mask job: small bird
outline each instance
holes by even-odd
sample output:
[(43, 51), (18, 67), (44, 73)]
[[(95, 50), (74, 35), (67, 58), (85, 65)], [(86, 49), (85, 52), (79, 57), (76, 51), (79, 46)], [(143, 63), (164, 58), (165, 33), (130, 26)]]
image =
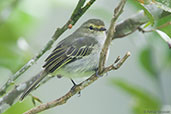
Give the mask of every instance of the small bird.
[(60, 75), (64, 77), (67, 77), (71, 79), (73, 78), (89, 76), (95, 72), (97, 72), (100, 55), (100, 53), (106, 38), (106, 29), (103, 21), (102, 21), (98, 19), (89, 19), (89, 20), (82, 24), (77, 30), (67, 37), (58, 43), (56, 47), (49, 56), (45, 59), (45, 63), (43, 66), (43, 70), (39, 73), (37, 74), (39, 78), (33, 82), (31, 86), (24, 92), (20, 98), (20, 100), (23, 100), (25, 96), (26, 96), (38, 85), (41, 80), (45, 78), (48, 74), (57, 75), (61, 74)]

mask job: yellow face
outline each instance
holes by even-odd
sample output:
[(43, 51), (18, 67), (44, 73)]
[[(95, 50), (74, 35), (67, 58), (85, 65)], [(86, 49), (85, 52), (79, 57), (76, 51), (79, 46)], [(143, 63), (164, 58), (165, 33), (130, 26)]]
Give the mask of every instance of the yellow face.
[(89, 24), (88, 27), (88, 29), (94, 31), (98, 31), (103, 32), (101, 31), (106, 31), (106, 28), (102, 25)]
[(87, 21), (80, 26), (77, 30), (77, 32), (87, 34), (96, 36), (94, 35), (100, 35), (105, 33), (106, 31), (105, 25), (104, 22), (98, 19), (91, 19)]

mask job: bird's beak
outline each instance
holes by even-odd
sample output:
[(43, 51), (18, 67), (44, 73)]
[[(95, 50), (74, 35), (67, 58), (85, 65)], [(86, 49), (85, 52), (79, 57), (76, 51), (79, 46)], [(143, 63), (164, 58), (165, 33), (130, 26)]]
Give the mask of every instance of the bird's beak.
[(102, 27), (98, 30), (101, 31), (106, 31), (106, 28), (104, 27)]

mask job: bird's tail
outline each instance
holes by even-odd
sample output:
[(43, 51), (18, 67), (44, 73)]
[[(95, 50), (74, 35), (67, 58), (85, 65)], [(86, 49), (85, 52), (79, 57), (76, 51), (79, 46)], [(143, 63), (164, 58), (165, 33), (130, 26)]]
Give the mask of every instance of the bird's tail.
[(20, 100), (22, 101), (34, 88), (35, 90), (35, 88), (39, 83), (42, 79), (43, 80), (48, 73), (47, 72), (43, 70), (44, 71), (42, 71), (35, 76), (36, 77), (37, 77), (35, 80), (25, 92), (21, 95)]

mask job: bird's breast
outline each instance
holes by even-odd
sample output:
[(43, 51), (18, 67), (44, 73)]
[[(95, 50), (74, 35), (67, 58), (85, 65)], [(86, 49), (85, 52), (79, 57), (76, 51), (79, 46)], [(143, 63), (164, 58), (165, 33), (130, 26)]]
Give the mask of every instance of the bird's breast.
[(103, 45), (105, 41), (106, 36), (105, 34), (101, 34), (96, 37), (95, 37), (98, 42), (98, 43), (93, 46), (93, 48), (92, 52), (88, 55), (74, 61), (70, 63), (65, 65), (57, 71), (58, 72), (54, 74), (59, 74), (63, 76), (64, 77), (74, 78), (81, 77), (89, 76), (94, 73), (95, 73), (95, 69), (99, 68), (98, 67), (100, 55), (100, 53), (102, 49)]
[(101, 50), (99, 46), (97, 44), (92, 51), (91, 54), (87, 55), (88, 56), (82, 57), (82, 58), (72, 62), (72, 63), (67, 64), (57, 71), (57, 73), (62, 75), (62, 76), (71, 78), (82, 77), (89, 76), (95, 72), (95, 69), (97, 69), (99, 61), (100, 53)]

